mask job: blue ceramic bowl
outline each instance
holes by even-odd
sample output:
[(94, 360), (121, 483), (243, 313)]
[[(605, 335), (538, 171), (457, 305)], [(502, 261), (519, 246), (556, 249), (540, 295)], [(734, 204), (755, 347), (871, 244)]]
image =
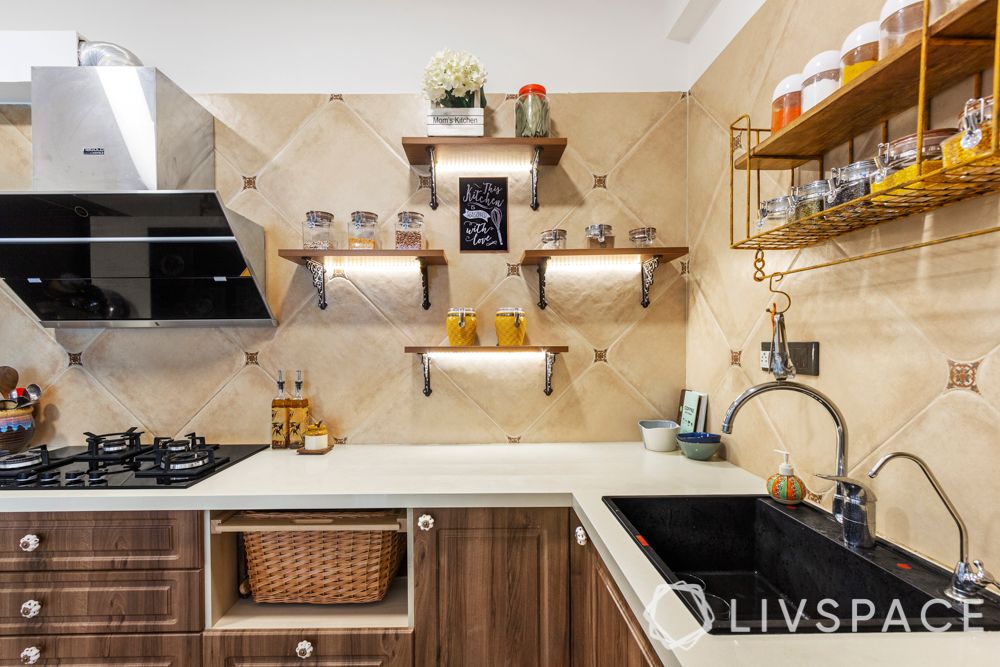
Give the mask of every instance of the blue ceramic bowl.
[(677, 434), (676, 438), (679, 443), (712, 444), (717, 444), (721, 442), (721, 436), (722, 435), (702, 432), (691, 432), (687, 433), (681, 433)]
[(694, 460), (703, 461), (710, 459), (714, 456), (721, 446), (721, 442), (687, 442), (679, 440), (679, 445), (684, 455), (689, 458)]

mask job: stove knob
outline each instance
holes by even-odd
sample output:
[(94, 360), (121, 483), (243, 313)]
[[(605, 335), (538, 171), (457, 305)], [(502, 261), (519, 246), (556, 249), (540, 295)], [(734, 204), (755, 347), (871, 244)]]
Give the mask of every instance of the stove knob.
[(25, 552), (31, 552), (36, 550), (40, 545), (40, 539), (37, 535), (29, 534), (21, 538), (19, 545), (21, 550)]
[(20, 658), (21, 664), (30, 665), (36, 664), (40, 660), (41, 654), (40, 649), (34, 646), (30, 646), (21, 651)]
[(304, 640), (298, 643), (295, 650), (296, 656), (303, 660), (308, 658), (313, 655), (314, 648), (311, 642)]
[(20, 608), (20, 614), (23, 618), (30, 619), (38, 616), (41, 610), (41, 603), (34, 599), (28, 600), (23, 603)]

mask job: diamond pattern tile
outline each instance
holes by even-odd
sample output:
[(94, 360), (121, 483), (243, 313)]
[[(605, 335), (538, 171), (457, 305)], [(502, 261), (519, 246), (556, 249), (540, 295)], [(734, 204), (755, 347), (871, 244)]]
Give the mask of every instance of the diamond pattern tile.
[(9, 295), (5, 287), (0, 292), (0, 310), (3, 314), (0, 318), (0, 341), (3, 341), (2, 364), (14, 367), (20, 373), (20, 384), (36, 383), (44, 387), (55, 374), (67, 365), (66, 352), (53, 338), (50, 332), (43, 329), (22, 307), (16, 297)]
[(55, 446), (82, 445), (83, 433), (87, 431), (99, 433), (116, 432), (133, 425), (149, 432), (149, 425), (129, 410), (85, 370), (78, 366), (73, 366), (54, 378), (53, 382), (46, 387), (39, 407), (36, 412), (37, 433), (32, 443), (37, 444), (46, 443)]

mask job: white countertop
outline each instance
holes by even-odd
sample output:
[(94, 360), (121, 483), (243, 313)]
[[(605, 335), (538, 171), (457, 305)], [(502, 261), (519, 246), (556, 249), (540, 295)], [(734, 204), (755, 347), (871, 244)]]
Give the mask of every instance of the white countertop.
[[(762, 493), (764, 486), (760, 478), (725, 462), (694, 462), (677, 453), (649, 453), (638, 443), (569, 443), (546, 445), (341, 445), (325, 456), (302, 456), (289, 451), (264, 451), (188, 489), (0, 491), (0, 511), (190, 510), (496, 506), (572, 506), (643, 626), (643, 612), (663, 580), (601, 500), (604, 495), (694, 495)], [(792, 664), (915, 665), (991, 665), (1000, 653), (1000, 633), (933, 633), (887, 634), (704, 635), (691, 649), (671, 653), (654, 641), (666, 666), (769, 665), (778, 660)], [(694, 630), (698, 625), (681, 600), (669, 592), (657, 606), (656, 621), (677, 638)]]

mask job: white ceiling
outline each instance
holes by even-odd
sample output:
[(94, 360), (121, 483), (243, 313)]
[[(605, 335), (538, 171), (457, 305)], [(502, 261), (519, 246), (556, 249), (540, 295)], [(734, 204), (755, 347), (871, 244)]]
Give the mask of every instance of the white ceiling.
[(117, 42), (133, 51), (148, 64), (157, 66), (190, 92), (410, 92), (418, 90), (422, 68), (434, 51), (446, 46), (474, 52), (490, 70), (487, 90), (511, 92), (526, 82), (539, 81), (555, 92), (687, 90), (764, 0), (509, 0), (489, 3), (465, 0), (250, 0), (49, 0), (6, 4), (3, 28), (10, 30), (73, 29), (92, 39)]

